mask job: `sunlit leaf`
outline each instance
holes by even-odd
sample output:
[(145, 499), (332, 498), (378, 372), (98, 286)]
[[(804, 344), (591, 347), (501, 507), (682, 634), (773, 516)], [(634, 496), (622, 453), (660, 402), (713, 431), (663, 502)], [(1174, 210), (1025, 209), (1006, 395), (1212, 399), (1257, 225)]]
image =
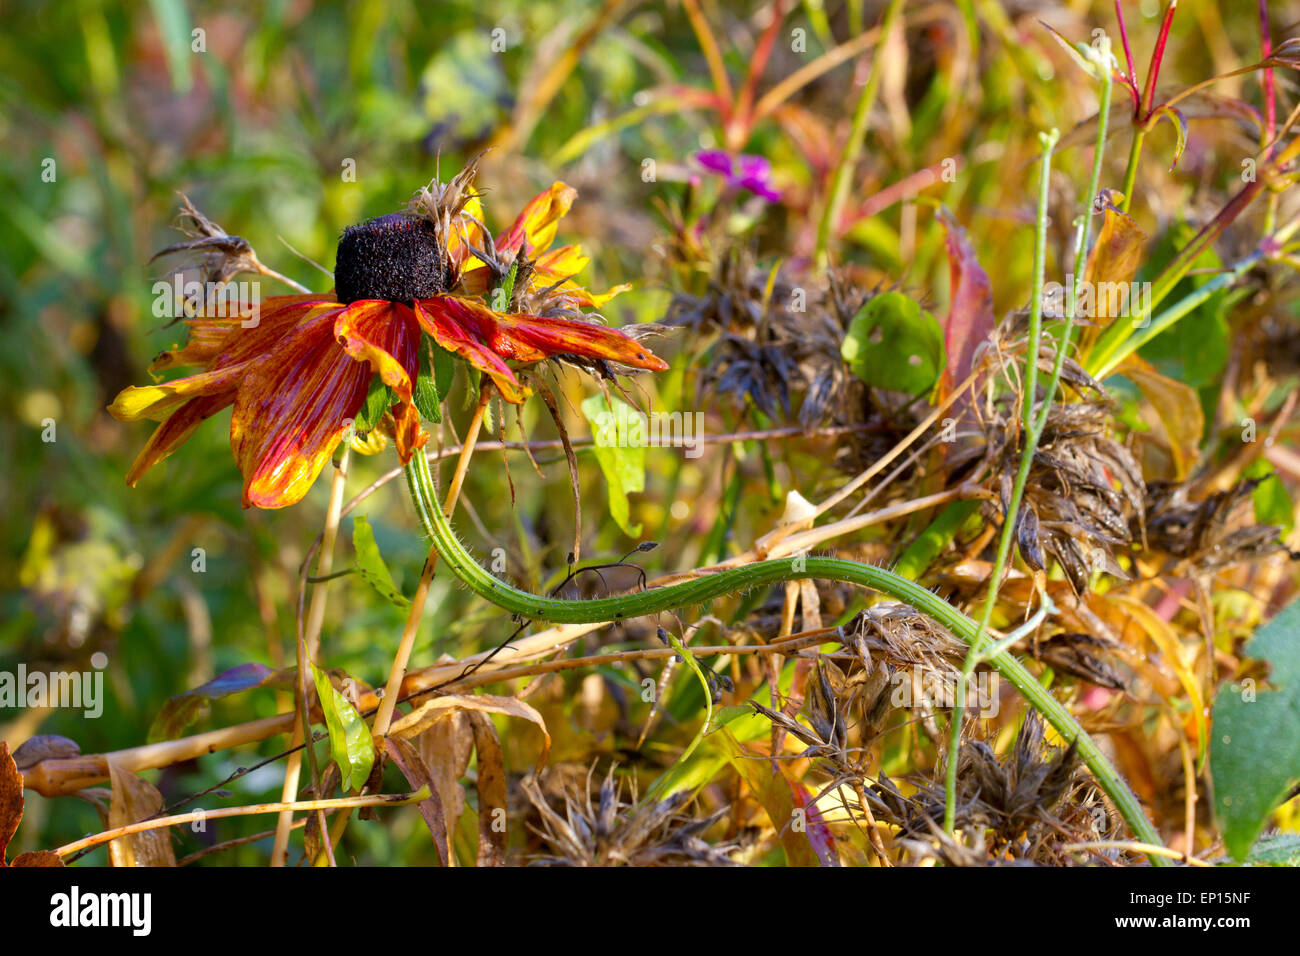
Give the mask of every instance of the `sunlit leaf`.
[(328, 730), (332, 756), (339, 769), (345, 789), (358, 790), (366, 783), (374, 763), (375, 755), (370, 729), (353, 705), (331, 683), (329, 676), (311, 664), (312, 671), (323, 716)]
[[(639, 434), (642, 417), (635, 409), (614, 397), (607, 402), (603, 395), (593, 395), (583, 401), (581, 407), (592, 426), (596, 441), (593, 450), (606, 481), (611, 516), (627, 535), (634, 537), (641, 533), (641, 524), (630, 525), (629, 494), (643, 491), (645, 478), (645, 436)], [(634, 436), (633, 429), (639, 430)]]
[(1112, 190), (1102, 190), (1102, 199), (1104, 203), (1103, 222), (1100, 232), (1088, 256), (1084, 277), (1092, 301), (1086, 317), (1102, 328), (1119, 315), (1134, 316), (1141, 301), (1135, 294), (1133, 280), (1140, 263), (1146, 237), (1130, 217), (1121, 211), (1117, 204), (1121, 197)]
[(1196, 390), (1190, 386), (1162, 375), (1138, 356), (1132, 354), (1115, 370), (1132, 381), (1151, 405), (1164, 427), (1177, 479), (1181, 480), (1188, 475), (1199, 456), (1199, 446), (1204, 427), (1204, 416)]
[(373, 531), (366, 516), (355, 516), (353, 520), (353, 544), (356, 557), (358, 573), (375, 591), (396, 606), (403, 607), (409, 606), (410, 601), (397, 588), (379, 550)]

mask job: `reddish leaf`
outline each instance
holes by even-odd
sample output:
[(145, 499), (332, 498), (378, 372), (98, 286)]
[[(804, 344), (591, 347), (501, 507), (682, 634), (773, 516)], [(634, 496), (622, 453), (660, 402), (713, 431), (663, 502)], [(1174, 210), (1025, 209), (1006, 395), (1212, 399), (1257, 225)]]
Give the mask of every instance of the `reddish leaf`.
[(477, 782), (479, 827), (478, 866), (504, 866), (507, 839), (506, 822), (507, 787), (502, 750), (495, 726), (487, 715), (474, 710), (469, 716), (473, 727), (477, 757)]
[(813, 867), (823, 865), (838, 865), (838, 858), (832, 849), (829, 855), (825, 853), (827, 845), (833, 846), (833, 837), (801, 787), (789, 779), (785, 765), (778, 760), (775, 772), (770, 761), (754, 759), (755, 755), (724, 731), (731, 753), (731, 763), (745, 781), (753, 797), (763, 808), (777, 833), (777, 838), (785, 852), (787, 864), (796, 867)]
[(839, 866), (840, 862), (833, 834), (813, 800), (807, 788), (801, 783), (791, 780), (787, 776), (786, 780), (790, 788), (794, 805), (805, 810), (806, 818), (806, 833), (808, 841), (823, 866)]
[(17, 767), (5, 741), (0, 741), (0, 865), (3, 865), (8, 845), (16, 831), (23, 814), (24, 804), (22, 776)]
[(978, 261), (964, 231), (946, 209), (940, 209), (939, 217), (947, 232), (946, 241), (950, 267), (950, 307), (944, 322), (947, 367), (940, 381), (940, 397), (944, 397), (967, 378), (972, 369), (976, 350), (987, 341), (995, 325), (991, 284), (989, 277)]
[(23, 867), (64, 868), (65, 864), (59, 854), (48, 850), (23, 852), (9, 865), (13, 867)]
[(444, 866), (450, 865), (450, 858), (447, 824), (438, 783), (415, 746), (407, 739), (389, 736), (385, 740), (386, 750), (406, 778), (410, 786), (416, 789), (428, 785), (430, 797), (420, 802), (418, 808), (429, 829), (440, 860)]

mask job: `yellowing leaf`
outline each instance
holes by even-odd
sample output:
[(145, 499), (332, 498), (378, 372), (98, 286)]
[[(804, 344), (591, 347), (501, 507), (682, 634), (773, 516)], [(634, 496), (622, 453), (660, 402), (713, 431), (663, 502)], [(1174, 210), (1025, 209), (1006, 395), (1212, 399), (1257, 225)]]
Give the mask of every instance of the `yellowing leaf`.
[(431, 699), (393, 723), (390, 733), (395, 736), (409, 738), (421, 733), (431, 727), (450, 710), (461, 709), (474, 712), (497, 713), (531, 721), (541, 729), (544, 738), (543, 747), (537, 762), (538, 770), (544, 764), (552, 743), (545, 722), (540, 713), (528, 704), (515, 698), (481, 694), (477, 695), (450, 695)]
[[(110, 760), (108, 766), (112, 790), (112, 797), (108, 817), (108, 828), (115, 828), (142, 821), (162, 811), (165, 805), (159, 791), (137, 775), (123, 769)], [(170, 831), (165, 827), (113, 839), (109, 846), (110, 865), (116, 867), (149, 866), (176, 867), (176, 860), (170, 841)]]
[(1116, 592), (1110, 598), (1125, 609), (1133, 620), (1148, 634), (1173, 669), (1189, 699), (1193, 712), (1197, 736), (1198, 763), (1204, 760), (1208, 733), (1206, 709), (1199, 682), (1192, 668), (1190, 654), (1185, 655), (1184, 649), (1170, 625), (1150, 607), (1138, 599)]
[(1101, 195), (1105, 205), (1102, 229), (1089, 254), (1084, 274), (1086, 295), (1090, 295), (1092, 304), (1080, 303), (1080, 313), (1100, 327), (1105, 327), (1118, 315), (1132, 315), (1134, 310), (1129, 304), (1136, 301), (1132, 280), (1138, 268), (1147, 236), (1136, 225), (1115, 203), (1120, 194), (1105, 189)]
[(1198, 458), (1200, 441), (1204, 430), (1204, 416), (1197, 391), (1190, 386), (1161, 375), (1148, 362), (1133, 354), (1115, 370), (1133, 382), (1150, 404), (1164, 427), (1177, 481), (1185, 478)]

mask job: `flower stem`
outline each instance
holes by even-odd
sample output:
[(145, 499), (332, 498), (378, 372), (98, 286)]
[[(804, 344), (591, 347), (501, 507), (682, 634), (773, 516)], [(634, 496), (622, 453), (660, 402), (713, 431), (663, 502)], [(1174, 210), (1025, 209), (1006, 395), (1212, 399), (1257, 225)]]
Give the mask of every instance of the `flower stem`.
[[(423, 568), (420, 580), (412, 600), (405, 628), (391, 667), (384, 694), (371, 731), (378, 742), (382, 740), (388, 732), (424, 609), (439, 555), (436, 547), (431, 547)], [(449, 517), (454, 511), (491, 396), (491, 390), (485, 377), (478, 402), (469, 426), (443, 508)], [(428, 464), (422, 452), (417, 452), (416, 458)]]
[[(724, 595), (792, 580), (809, 579), (837, 580), (872, 588), (906, 603), (930, 617), (966, 643), (974, 642), (976, 623), (933, 592), (883, 569), (849, 560), (813, 556), (757, 561), (675, 584), (631, 594), (588, 600), (568, 601), (522, 591), (493, 576), (464, 549), (435, 498), (427, 459), (419, 454), (406, 467), (409, 489), (421, 522), (447, 566), (469, 588), (492, 603), (522, 617), (560, 623), (603, 623), (654, 614), (669, 609), (701, 604)], [(1138, 801), (1099, 748), (1068, 711), (1024, 666), (1007, 651), (998, 652), (987, 659), (1066, 740), (1077, 744), (1077, 752), (1141, 841), (1158, 845), (1160, 839)]]
[(1078, 288), (1081, 282), (1090, 231), (1093, 203), (1099, 186), (1112, 90), (1109, 43), (1104, 43), (1100, 53), (1098, 73), (1102, 82), (1097, 139), (1091, 176), (1084, 198), (1084, 208), (1076, 234), (1074, 271), (1067, 297), (1066, 321), (1058, 342), (1052, 373), (1045, 390), (1042, 407), (1036, 418), (1033, 414), (1040, 346), (1042, 293), (1049, 194), (1051, 136), (1044, 140), (1043, 169), (1041, 175), (1035, 250), (1034, 300), (1031, 304), (1030, 336), (1026, 356), (1026, 385), (1022, 399), (1024, 429), (1020, 463), (1005, 514), (994, 565), (979, 623), (970, 643), (970, 650), (956, 682), (945, 781), (945, 832), (955, 832), (957, 770), (967, 682), (980, 662), (991, 658), (985, 646), (987, 630), (1005, 569), (1009, 560), (1020, 509), (1036, 449), (1047, 422), (1073, 332)]
[[(327, 590), (318, 585), (313, 592), (305, 628), (299, 631), (297, 654), (298, 680), (298, 715), (291, 738), (291, 746), (302, 745), (310, 721), (307, 702), (309, 698), (308, 683), (309, 662), (315, 660), (319, 645), (319, 638), (325, 610)], [(333, 554), (344, 497), (349, 451), (345, 443), (334, 472), (316, 572), (317, 577), (327, 576), (332, 572)], [(293, 811), (285, 810), (278, 819), (271, 861), (271, 866), (282, 866), (286, 864)], [(301, 767), (301, 751), (295, 751), (287, 761), (281, 802), (290, 803), (297, 793)], [(314, 748), (308, 746), (307, 751), (313, 780), (317, 779)], [(320, 821), (322, 833), (326, 833), (322, 811)]]

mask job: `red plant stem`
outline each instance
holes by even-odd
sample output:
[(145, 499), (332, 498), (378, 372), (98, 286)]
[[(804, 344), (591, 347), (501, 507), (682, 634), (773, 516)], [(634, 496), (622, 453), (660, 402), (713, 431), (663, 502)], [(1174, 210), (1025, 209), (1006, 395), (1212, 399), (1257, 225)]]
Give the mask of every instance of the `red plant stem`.
[(1171, 0), (1166, 8), (1160, 31), (1152, 57), (1143, 93), (1142, 106), (1138, 116), (1140, 120), (1145, 121), (1151, 115), (1153, 104), (1156, 84), (1162, 63), (1174, 15), (1177, 8), (1177, 0)]
[(1114, 0), (1115, 11), (1127, 66), (1127, 73), (1122, 77), (1134, 101), (1135, 117), (1140, 109), (1140, 95), (1137, 88), (1136, 75), (1132, 53), (1127, 34), (1126, 25), (1122, 8), (1122, 0)]
[[(1272, 67), (1263, 70), (1262, 82), (1266, 123), (1263, 141), (1268, 145), (1264, 154), (1266, 159), (1274, 149), (1273, 141), (1276, 124), (1275, 85)], [(1258, 0), (1259, 12), (1261, 59), (1266, 61), (1272, 52), (1271, 35), (1268, 14), (1267, 0)]]
[(748, 140), (753, 124), (752, 108), (757, 85), (766, 67), (775, 44), (777, 34), (786, 14), (783, 0), (775, 0), (772, 6), (772, 20), (761, 36), (752, 58), (746, 80), (740, 91), (734, 114), (734, 122), (742, 129), (738, 136), (743, 135), (744, 140)]

